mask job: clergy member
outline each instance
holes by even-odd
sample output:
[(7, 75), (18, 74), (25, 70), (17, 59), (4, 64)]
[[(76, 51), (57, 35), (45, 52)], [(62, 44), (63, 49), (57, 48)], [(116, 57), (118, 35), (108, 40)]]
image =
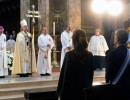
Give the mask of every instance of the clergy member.
[(4, 29), (1, 25), (0, 27), (0, 78), (5, 78), (6, 75), (8, 75), (8, 71), (7, 60), (6, 45), (6, 35), (3, 33)]
[(101, 30), (98, 28), (96, 28), (95, 31), (95, 35), (91, 37), (88, 47), (88, 51), (92, 52), (93, 56), (94, 68), (95, 71), (98, 67), (101, 71), (102, 69), (102, 67), (105, 61), (105, 54), (108, 49), (109, 49), (105, 39), (103, 35), (100, 34)]
[(7, 51), (10, 51), (10, 53), (14, 53), (15, 41), (14, 39), (13, 41), (13, 37), (14, 36), (10, 35), (10, 38), (7, 42)]
[(28, 28), (27, 23), (25, 19), (24, 19), (20, 22), (21, 26), (21, 33), (20, 31), (17, 35), (15, 48), (14, 57), (13, 63), (12, 74), (14, 75), (16, 74), (21, 76), (19, 77), (25, 77), (29, 76), (30, 72), (32, 75), (32, 73), (36, 73), (37, 72), (36, 65), (35, 53), (34, 44), (34, 37), (32, 37), (32, 36), (28, 31), (27, 33)]
[(42, 33), (38, 38), (38, 45), (39, 49), (38, 54), (38, 59), (37, 63), (38, 71), (39, 75), (44, 76), (50, 76), (52, 74), (51, 59), (51, 51), (54, 45), (54, 43), (52, 37), (49, 35), (46, 27), (43, 27), (42, 29)]
[(71, 25), (69, 24), (67, 25), (66, 25), (65, 29), (66, 27), (65, 32), (64, 30), (61, 34), (61, 38), (62, 48), (61, 55), (60, 68), (61, 69), (64, 59), (66, 52), (67, 52), (73, 49), (72, 41), (72, 37), (73, 33), (71, 31)]

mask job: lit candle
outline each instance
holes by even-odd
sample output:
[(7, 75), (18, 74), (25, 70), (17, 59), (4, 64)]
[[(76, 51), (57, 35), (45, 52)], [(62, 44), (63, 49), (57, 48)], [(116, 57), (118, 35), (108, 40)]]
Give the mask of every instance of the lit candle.
[(53, 36), (55, 36), (55, 22), (53, 22)]

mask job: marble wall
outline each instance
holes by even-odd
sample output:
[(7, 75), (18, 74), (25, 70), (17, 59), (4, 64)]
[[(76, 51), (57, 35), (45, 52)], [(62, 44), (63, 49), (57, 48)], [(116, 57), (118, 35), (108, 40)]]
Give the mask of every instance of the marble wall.
[[(66, 0), (67, 4), (67, 8), (66, 6), (67, 10), (67, 18), (65, 23), (70, 23), (72, 27), (72, 31), (73, 31), (78, 28), (81, 28), (81, 0)], [(49, 10), (50, 10), (49, 6), (50, 8), (49, 4), (49, 0), (38, 0), (38, 10), (39, 10), (42, 17), (40, 22), (40, 26), (43, 25), (47, 26), (48, 28), (49, 31), (49, 21), (50, 23), (49, 19), (50, 17)]]
[(55, 22), (55, 34), (58, 35), (59, 35), (64, 31), (65, 27), (64, 26), (66, 25), (67, 21), (67, 0), (51, 0), (50, 3), (50, 22), (49, 20), (50, 24), (50, 33), (53, 33), (52, 30), (53, 32), (52, 27), (52, 23)]
[(29, 30), (30, 32), (30, 20), (26, 17), (27, 11), (28, 10), (30, 10), (30, 0), (20, 0), (20, 13), (21, 11), (20, 16), (20, 20), (25, 19), (26, 19), (28, 24)]
[(124, 5), (123, 20), (124, 24), (124, 29), (126, 29), (126, 31), (129, 26), (130, 28), (130, 11), (129, 13), (130, 9), (130, 2), (126, 3)]
[(101, 16), (97, 16), (96, 14), (92, 12), (91, 7), (91, 2), (93, 1), (89, 0), (81, 0), (81, 28), (84, 29), (87, 34), (88, 37), (91, 37), (93, 34), (96, 26), (97, 28), (99, 25), (99, 18), (101, 21)]
[(30, 0), (20, 0), (20, 13), (21, 11), (20, 15), (21, 13), (20, 17), (21, 21), (23, 19), (27, 19), (26, 14), (27, 14), (27, 10), (31, 9), (30, 8)]
[(41, 15), (41, 20), (39, 22), (39, 27), (41, 27), (43, 25), (47, 27), (49, 32), (49, 0), (38, 0), (38, 9)]
[(123, 21), (128, 21), (126, 20), (130, 19), (130, 12), (129, 14), (130, 8), (130, 3), (126, 3), (128, 4), (124, 4), (124, 8), (123, 12), (124, 10), (123, 17)]
[(72, 27), (72, 31), (74, 31), (76, 29), (81, 28), (81, 0), (67, 0), (67, 13), (68, 23), (70, 23)]

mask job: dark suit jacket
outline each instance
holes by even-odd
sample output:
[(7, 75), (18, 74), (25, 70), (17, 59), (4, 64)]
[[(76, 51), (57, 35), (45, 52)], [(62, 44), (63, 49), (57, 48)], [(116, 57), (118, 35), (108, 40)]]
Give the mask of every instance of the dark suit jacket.
[[(127, 50), (126, 46), (124, 45), (119, 45), (117, 48), (110, 52), (110, 54), (108, 56), (106, 70), (106, 80), (107, 84), (108, 82), (112, 83), (118, 72), (120, 68), (124, 62), (125, 58), (126, 58)], [(123, 75), (119, 81), (118, 84), (122, 86), (123, 88), (124, 86), (125, 91), (129, 91), (130, 85), (130, 64), (129, 64)]]
[(61, 71), (58, 85), (57, 90), (57, 95), (60, 96), (61, 100), (83, 100), (83, 93), (82, 95), (83, 91), (81, 91), (85, 88), (92, 86), (93, 78), (93, 58), (92, 53), (86, 51), (86, 52), (82, 57), (78, 57), (74, 52), (75, 51), (71, 51), (67, 53), (66, 53), (65, 57)]

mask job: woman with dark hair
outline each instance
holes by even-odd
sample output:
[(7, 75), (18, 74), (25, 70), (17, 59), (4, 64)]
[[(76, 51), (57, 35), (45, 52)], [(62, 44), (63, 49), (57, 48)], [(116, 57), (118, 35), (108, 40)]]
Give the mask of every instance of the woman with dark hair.
[(92, 86), (93, 78), (93, 58), (92, 53), (88, 52), (87, 49), (88, 44), (87, 42), (87, 38), (85, 32), (83, 30), (77, 29), (73, 34), (73, 35), (72, 39), (74, 48), (73, 50), (66, 53), (65, 58), (63, 62), (63, 63), (60, 75), (57, 91), (57, 94), (60, 98), (60, 100), (84, 100), (83, 89), (88, 87)]

